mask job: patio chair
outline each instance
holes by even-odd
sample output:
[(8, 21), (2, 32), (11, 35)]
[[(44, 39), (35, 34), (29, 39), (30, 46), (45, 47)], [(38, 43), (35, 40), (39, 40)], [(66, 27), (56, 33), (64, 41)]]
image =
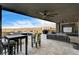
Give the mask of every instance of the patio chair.
[[(6, 53), (4, 54), (6, 55), (8, 48), (8, 42), (4, 41), (6, 42), (1, 42), (0, 40), (0, 54), (2, 54)], [(8, 52), (10, 56), (11, 55), (15, 54), (16, 50), (15, 51), (16, 47), (15, 45), (16, 45), (15, 41), (11, 40), (10, 43), (10, 52)], [(3, 53), (3, 49), (4, 51), (4, 53)]]

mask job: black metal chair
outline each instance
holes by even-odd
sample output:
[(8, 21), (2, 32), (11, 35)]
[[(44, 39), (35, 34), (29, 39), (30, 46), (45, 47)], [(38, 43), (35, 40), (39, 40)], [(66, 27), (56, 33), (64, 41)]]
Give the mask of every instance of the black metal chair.
[[(8, 42), (5, 41), (5, 42), (0, 41), (0, 46), (1, 50), (0, 48), (0, 54), (4, 54), (5, 52), (5, 56), (6, 55), (8, 48)], [(10, 43), (10, 48), (9, 46), (10, 50), (10, 53), (8, 54), (13, 55), (14, 54), (15, 56), (16, 52), (15, 54), (16, 50), (16, 45), (15, 41), (11, 40)], [(3, 51), (4, 49), (4, 53)]]
[[(22, 40), (20, 39), (21, 40), (17, 39), (14, 39), (14, 40), (16, 43), (17, 54), (19, 51), (19, 44), (20, 46), (20, 51), (22, 51)], [(19, 32), (12, 32), (7, 35), (17, 35), (22, 33)]]
[(4, 54), (3, 53), (3, 48), (1, 40), (0, 41), (0, 55)]

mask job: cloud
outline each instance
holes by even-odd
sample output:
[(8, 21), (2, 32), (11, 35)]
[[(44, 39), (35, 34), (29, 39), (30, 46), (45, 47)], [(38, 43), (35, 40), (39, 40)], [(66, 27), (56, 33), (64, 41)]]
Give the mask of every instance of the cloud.
[(43, 20), (38, 19), (39, 23), (39, 24), (34, 27), (49, 27), (56, 28), (56, 23)]
[[(42, 20), (38, 19), (35, 20), (33, 19), (35, 21), (28, 20), (24, 19), (25, 20), (18, 20), (15, 22), (9, 22), (12, 24), (10, 25), (3, 26), (3, 28), (26, 28), (39, 27), (51, 27), (55, 28), (56, 26), (56, 24), (52, 22)], [(33, 22), (36, 21), (38, 23), (33, 24)]]
[(15, 22), (11, 22), (11, 25), (7, 25), (2, 27), (5, 28), (22, 28), (29, 27), (27, 28), (31, 27), (34, 27), (32, 23), (31, 22), (31, 21), (26, 20), (28, 21), (23, 20), (19, 20)]

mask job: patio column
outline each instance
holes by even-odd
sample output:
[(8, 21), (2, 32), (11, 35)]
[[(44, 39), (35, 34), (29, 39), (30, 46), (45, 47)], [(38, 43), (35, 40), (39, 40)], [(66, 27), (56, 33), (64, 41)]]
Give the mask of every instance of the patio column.
[(60, 23), (56, 23), (56, 32), (60, 32)]
[(79, 20), (75, 23), (77, 27), (77, 28), (78, 32), (77, 30), (79, 36)]
[(1, 30), (2, 26), (1, 28), (2, 24), (1, 21), (2, 23), (1, 19), (2, 20), (1, 16), (2, 18), (2, 6), (0, 4), (0, 39), (2, 35), (2, 28)]
[(2, 10), (2, 7), (0, 5), (0, 55), (2, 55), (2, 50), (3, 52), (1, 41), (2, 31), (1, 26), (2, 22), (1, 24), (2, 17), (1, 19), (2, 15), (1, 17), (2, 12), (1, 14)]

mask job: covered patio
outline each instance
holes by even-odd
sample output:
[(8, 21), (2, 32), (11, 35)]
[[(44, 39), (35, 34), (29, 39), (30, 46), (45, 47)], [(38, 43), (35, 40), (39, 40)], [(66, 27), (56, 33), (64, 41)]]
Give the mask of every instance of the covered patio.
[[(69, 36), (70, 41), (69, 39), (69, 43), (60, 41), (57, 41), (62, 39), (52, 40), (50, 39), (56, 39), (49, 36), (49, 38), (47, 38), (47, 35), (50, 35), (50, 33), (46, 34), (42, 34), (41, 37), (41, 47), (39, 48), (31, 48), (30, 44), (31, 44), (30, 42), (32, 41), (28, 40), (28, 55), (51, 55), (49, 54), (54, 55), (72, 55), (70, 54), (74, 55), (78, 55), (79, 54), (79, 50), (74, 49), (73, 47), (73, 43), (79, 44), (79, 4), (75, 3), (77, 4), (73, 3), (75, 4), (71, 3), (62, 3), (64, 4), (58, 3), (48, 3), (42, 4), (44, 3), (37, 3), (39, 4), (35, 3), (36, 4), (30, 3), (23, 4), (17, 3), (18, 4), (14, 3), (12, 4), (8, 3), (10, 4), (6, 3), (8, 4), (1, 4), (0, 5), (2, 5), (2, 9), (5, 10), (10, 11), (12, 12), (21, 14), (26, 15), (37, 18), (44, 20), (51, 21), (51, 22), (55, 22), (56, 24), (56, 35), (60, 35), (64, 36), (62, 35), (66, 34), (68, 38)], [(23, 48), (23, 52), (22, 52), (17, 55), (24, 55), (25, 49), (26, 48)], [(64, 33), (64, 34), (62, 34), (60, 33)], [(65, 40), (64, 38), (63, 40)], [(30, 40), (30, 37), (29, 38)]]

